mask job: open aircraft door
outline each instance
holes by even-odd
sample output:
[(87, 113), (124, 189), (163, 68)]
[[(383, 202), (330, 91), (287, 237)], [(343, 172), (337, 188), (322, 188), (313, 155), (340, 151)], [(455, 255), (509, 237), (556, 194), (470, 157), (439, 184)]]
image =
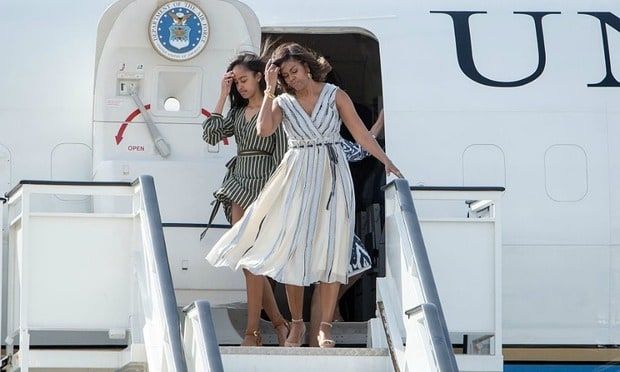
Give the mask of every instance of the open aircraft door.
[[(96, 57), (93, 126), (93, 179), (98, 180), (132, 180), (141, 174), (153, 174), (160, 196), (163, 221), (194, 222), (204, 219), (205, 210), (198, 210), (197, 205), (208, 205), (211, 192), (221, 180), (224, 162), (234, 154), (234, 146), (227, 146), (229, 140), (212, 147), (203, 142), (201, 124), (209, 114), (209, 104), (216, 102), (220, 89), (221, 76), (237, 52), (258, 52), (260, 47), (260, 26), (254, 13), (246, 6), (235, 0), (160, 1), (144, 0), (118, 1), (106, 11), (99, 24)], [(200, 197), (207, 198), (201, 203)]]
[[(154, 177), (172, 274), (179, 304), (187, 304), (198, 298), (208, 297), (204, 290), (212, 289), (219, 293), (230, 293), (223, 301), (242, 300), (244, 296), (242, 276), (228, 270), (210, 268), (204, 259), (205, 251), (225, 230), (227, 223), (221, 213), (214, 222), (224, 228), (212, 230), (201, 243), (199, 237), (210, 212), (213, 191), (218, 188), (224, 175), (226, 162), (237, 153), (234, 138), (226, 139), (212, 147), (202, 140), (202, 125), (219, 96), (222, 74), (238, 52), (259, 52), (261, 31), (258, 20), (250, 8), (234, 0), (159, 1), (147, 0), (121, 0), (112, 5), (103, 16), (99, 25), (96, 55), (93, 130), (93, 180), (98, 181), (132, 181), (144, 173)], [(97, 212), (124, 213), (127, 203), (94, 200), (94, 208)]]

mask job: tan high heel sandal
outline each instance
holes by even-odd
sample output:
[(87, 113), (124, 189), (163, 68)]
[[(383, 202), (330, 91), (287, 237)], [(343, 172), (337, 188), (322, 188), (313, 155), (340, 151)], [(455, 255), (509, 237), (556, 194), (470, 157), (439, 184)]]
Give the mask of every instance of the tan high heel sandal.
[[(289, 347), (299, 347), (304, 343), (306, 330), (305, 324), (303, 320), (304, 319), (293, 319), (292, 322), (294, 324), (301, 324), (303, 327), (302, 331), (299, 337), (299, 339), (290, 341), (289, 340), (291, 334), (289, 331), (289, 335), (286, 340), (284, 344), (284, 346)], [(291, 327), (292, 329), (292, 324)]]
[(333, 327), (331, 323), (325, 322), (321, 322), (320, 325), (319, 329), (319, 333), (317, 337), (317, 340), (320, 348), (331, 348), (335, 347), (336, 343), (333, 339), (329, 339), (323, 338), (321, 336), (321, 327), (324, 326), (328, 326), (331, 328)]
[[(240, 345), (241, 346), (250, 346), (255, 347), (262, 346), (262, 339), (260, 330), (254, 330), (252, 331), (246, 331), (245, 336), (243, 340)], [(253, 337), (253, 340), (250, 338)]]
[(290, 330), (290, 326), (288, 322), (283, 318), (279, 319), (281, 320), (276, 321), (272, 321), (272, 325), (276, 334), (279, 346), (284, 346)]

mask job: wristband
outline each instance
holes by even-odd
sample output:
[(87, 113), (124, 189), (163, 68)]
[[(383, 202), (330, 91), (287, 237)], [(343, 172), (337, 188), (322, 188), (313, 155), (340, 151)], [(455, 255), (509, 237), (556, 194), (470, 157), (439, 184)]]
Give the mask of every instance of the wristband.
[(264, 92), (265, 96), (270, 99), (272, 99), (272, 100), (276, 98), (275, 94), (270, 91), (271, 90), (266, 89)]

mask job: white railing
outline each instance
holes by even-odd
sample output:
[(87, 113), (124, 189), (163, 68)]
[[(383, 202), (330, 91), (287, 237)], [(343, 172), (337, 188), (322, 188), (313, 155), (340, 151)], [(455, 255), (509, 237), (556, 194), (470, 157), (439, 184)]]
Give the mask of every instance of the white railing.
[(449, 332), (453, 344), (462, 344), (462, 354), (457, 355), (457, 361), (461, 369), (468, 370), (501, 371), (503, 366), (502, 345), (502, 254), (501, 200), (504, 191), (504, 187), (412, 187), (420, 223), (442, 303)]
[(184, 355), (176, 300), (163, 232), (159, 208), (153, 178), (149, 176), (141, 176), (136, 184), (136, 191), (134, 199), (134, 213), (138, 218), (141, 232), (142, 248), (135, 251), (137, 280), (144, 317), (143, 333), (149, 369), (153, 371), (186, 372), (187, 368)]
[[(98, 184), (86, 189), (79, 183), (60, 184), (24, 181), (8, 194), (7, 211), (9, 233), (8, 248), (7, 353), (13, 355), (13, 345), (19, 342), (19, 358), (13, 358), (11, 368), (27, 371), (33, 363), (31, 356), (31, 334), (35, 332), (73, 331), (78, 330), (94, 333), (110, 332), (121, 337), (128, 328), (131, 302), (129, 289), (130, 277), (130, 247), (123, 236), (131, 235), (131, 214), (51, 213), (41, 208), (38, 199), (58, 195), (83, 195), (122, 196), (131, 197), (132, 191), (128, 184)], [(114, 257), (112, 266), (109, 257)]]
[[(54, 332), (66, 336), (70, 332), (86, 335), (106, 333), (111, 344), (129, 344), (129, 349), (146, 348), (146, 360), (140, 360), (140, 353), (131, 351), (129, 360), (120, 361), (113, 368), (121, 368), (128, 364), (147, 362), (150, 371), (186, 371), (178, 316), (155, 190), (152, 177), (143, 175), (134, 183), (24, 181), (7, 195), (9, 226), (8, 260), (7, 353), (16, 356), (12, 361), (11, 370), (27, 371), (32, 365), (45, 366), (45, 361), (36, 358), (31, 349), (31, 336), (33, 332), (47, 331), (46, 347), (61, 345), (63, 341), (53, 337)], [(124, 198), (127, 204), (122, 213), (92, 213), (48, 212), (41, 209), (40, 198), (56, 195), (89, 195), (104, 203), (103, 198)], [(20, 349), (16, 355), (13, 349), (18, 337)]]
[(385, 195), (386, 276), (377, 280), (377, 288), (380, 314), (383, 319), (395, 371), (425, 371), (454, 372), (458, 371), (436, 287), (407, 181), (398, 179), (386, 186)]
[(193, 303), (183, 310), (186, 314), (184, 329), (184, 348), (189, 372), (223, 372), (223, 366), (219, 346), (216, 338), (214, 325), (212, 319), (211, 308), (208, 301), (202, 300)]
[[(5, 210), (4, 205), (8, 200), (4, 197), (0, 197), (0, 232), (1, 230), (0, 239), (0, 273), (2, 273), (0, 277), (0, 283), (4, 283), (3, 279), (5, 274), (4, 267), (4, 252), (6, 252), (6, 248), (8, 245), (8, 229), (5, 225)], [(4, 286), (0, 286), (0, 330), (3, 331), (3, 325), (5, 324), (3, 320), (5, 315), (3, 310), (6, 299), (4, 297)], [(3, 332), (0, 332), (3, 336)]]
[[(389, 336), (392, 341), (395, 364), (399, 370), (450, 371), (457, 367), (462, 371), (501, 371), (503, 367), (501, 336), (501, 247), (500, 200), (504, 188), (482, 187), (478, 188), (460, 187), (414, 187), (415, 207), (408, 183), (402, 180), (396, 180), (386, 188), (386, 277), (378, 279), (378, 293), (384, 307)], [(454, 356), (453, 345), (462, 345), (462, 352)]]

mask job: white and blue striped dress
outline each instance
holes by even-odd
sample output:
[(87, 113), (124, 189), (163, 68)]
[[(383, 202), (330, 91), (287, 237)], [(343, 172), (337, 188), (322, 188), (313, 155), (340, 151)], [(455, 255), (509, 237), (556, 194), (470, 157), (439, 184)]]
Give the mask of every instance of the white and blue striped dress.
[(339, 134), (341, 123), (335, 100), (337, 86), (325, 83), (312, 113), (308, 115), (292, 94), (283, 94), (275, 99), (283, 113), (283, 127), (288, 137), (288, 151), (256, 200), (248, 208), (242, 219), (238, 222), (216, 243), (207, 256), (207, 260), (215, 266), (228, 266), (235, 269), (244, 268), (256, 274), (269, 276), (282, 283), (306, 286), (316, 282), (335, 282), (346, 283), (354, 231), (354, 191), (347, 160), (340, 144), (342, 140)]

